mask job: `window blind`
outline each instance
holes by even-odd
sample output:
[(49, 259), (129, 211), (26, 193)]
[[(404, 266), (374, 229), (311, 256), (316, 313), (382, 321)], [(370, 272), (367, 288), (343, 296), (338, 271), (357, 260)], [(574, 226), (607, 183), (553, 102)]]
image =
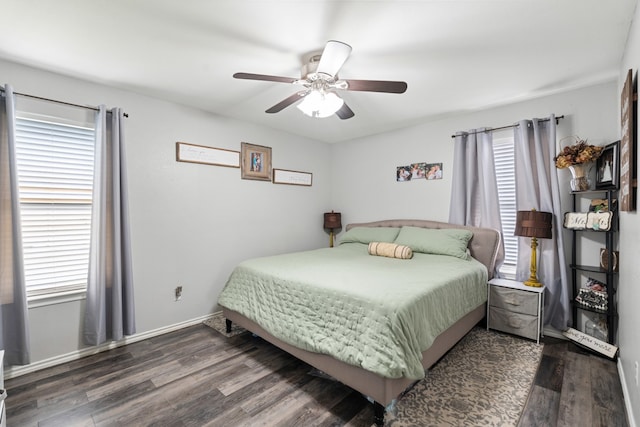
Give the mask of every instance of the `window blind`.
[(89, 255), (95, 134), (94, 129), (26, 118), (16, 118), (16, 153), (20, 200), (25, 278), (28, 299), (37, 299), (47, 295), (77, 292), (86, 289)]
[(516, 194), (514, 148), (514, 142), (512, 138), (503, 138), (494, 140), (493, 146), (494, 152), (494, 158), (498, 191), (503, 238), (505, 249), (505, 257), (503, 268), (508, 270), (504, 272), (515, 274), (515, 268), (517, 263), (518, 241), (518, 237), (514, 236), (516, 221), (517, 210), (516, 205)]

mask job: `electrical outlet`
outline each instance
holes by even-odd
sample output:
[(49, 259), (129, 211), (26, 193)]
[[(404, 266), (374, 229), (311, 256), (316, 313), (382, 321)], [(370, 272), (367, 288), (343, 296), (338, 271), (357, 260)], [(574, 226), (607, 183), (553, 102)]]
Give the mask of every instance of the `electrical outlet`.
[(182, 286), (179, 286), (175, 288), (175, 301), (179, 301), (181, 300), (182, 292), (183, 289)]
[(638, 361), (635, 361), (635, 384), (637, 388), (639, 384), (639, 365)]

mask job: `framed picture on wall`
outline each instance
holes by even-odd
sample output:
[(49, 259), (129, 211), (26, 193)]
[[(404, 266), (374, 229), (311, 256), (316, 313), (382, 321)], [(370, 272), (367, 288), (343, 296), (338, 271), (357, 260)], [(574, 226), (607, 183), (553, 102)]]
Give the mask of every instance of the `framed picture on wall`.
[(236, 151), (181, 142), (176, 142), (176, 160), (180, 162), (187, 162), (238, 168), (240, 167), (240, 152)]
[(273, 178), (272, 182), (275, 184), (286, 184), (291, 185), (312, 186), (312, 173), (307, 172), (279, 169), (273, 168)]
[(631, 68), (627, 73), (626, 79), (621, 94), (621, 131), (620, 154), (620, 177), (619, 192), (620, 204), (619, 209), (622, 211), (636, 211), (636, 190), (635, 186), (636, 172), (635, 157), (636, 159), (636, 145), (634, 123), (635, 111), (636, 103), (634, 99), (635, 92), (633, 82), (633, 74)]
[(241, 142), (241, 155), (242, 159), (241, 166), (241, 178), (244, 179), (271, 181), (272, 171), (272, 149), (269, 147)]
[(605, 146), (600, 156), (596, 161), (596, 189), (617, 188), (619, 184), (619, 147), (620, 141), (616, 141)]

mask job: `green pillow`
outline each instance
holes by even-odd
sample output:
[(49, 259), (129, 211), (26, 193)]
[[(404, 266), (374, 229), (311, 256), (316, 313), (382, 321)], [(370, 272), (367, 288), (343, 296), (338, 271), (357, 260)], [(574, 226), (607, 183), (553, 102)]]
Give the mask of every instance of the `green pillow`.
[(394, 242), (396, 244), (408, 246), (415, 252), (452, 256), (468, 260), (470, 256), (467, 249), (469, 240), (473, 237), (472, 231), (461, 229), (433, 229), (405, 226), (401, 230)]
[(340, 244), (347, 243), (359, 243), (368, 244), (371, 242), (382, 242), (393, 243), (395, 238), (397, 237), (401, 229), (397, 227), (353, 227), (340, 238), (339, 242)]

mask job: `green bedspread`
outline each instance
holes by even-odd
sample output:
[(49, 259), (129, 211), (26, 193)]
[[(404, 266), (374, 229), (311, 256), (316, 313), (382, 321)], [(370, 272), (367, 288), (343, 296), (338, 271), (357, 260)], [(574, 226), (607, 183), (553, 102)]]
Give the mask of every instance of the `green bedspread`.
[(431, 346), (436, 336), (486, 300), (487, 269), (475, 259), (465, 260), (449, 256), (415, 253), (413, 259), (405, 260), (368, 255), (366, 244), (346, 243), (336, 247), (254, 259), (243, 262), (235, 268), (219, 298), (219, 305), (238, 312), (259, 324), (274, 336), (294, 346), (313, 352), (328, 354), (342, 361), (390, 378), (404, 377), (418, 379), (424, 376), (420, 353)]

